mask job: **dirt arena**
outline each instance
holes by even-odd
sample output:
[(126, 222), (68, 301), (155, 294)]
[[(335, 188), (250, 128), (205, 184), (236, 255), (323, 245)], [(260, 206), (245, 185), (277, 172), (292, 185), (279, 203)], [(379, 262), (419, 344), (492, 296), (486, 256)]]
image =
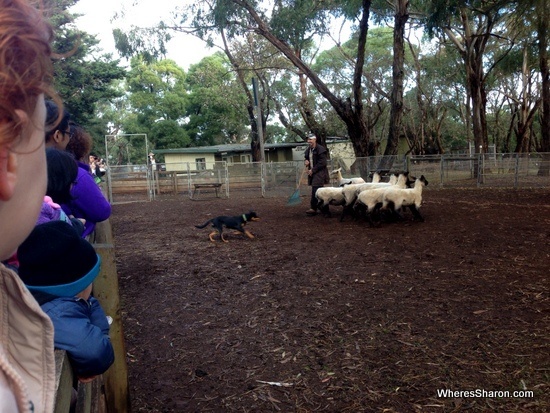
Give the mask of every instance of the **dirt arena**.
[[(270, 199), (238, 197), (219, 199), (207, 192), (194, 201), (184, 197), (115, 205), (111, 219), (115, 241), (133, 412), (497, 412), (550, 412), (550, 190), (472, 189), (439, 190), (427, 187), (421, 211), (426, 222), (415, 222), (408, 213), (403, 221), (372, 228), (365, 222), (349, 219), (339, 223), (340, 208), (332, 208), (334, 218), (306, 217), (307, 199), (297, 206), (286, 206), (286, 198)], [(210, 228), (198, 229), (193, 226), (218, 215), (237, 215), (254, 209), (262, 219), (247, 226), (256, 239), (229, 234), (227, 243), (209, 241)]]

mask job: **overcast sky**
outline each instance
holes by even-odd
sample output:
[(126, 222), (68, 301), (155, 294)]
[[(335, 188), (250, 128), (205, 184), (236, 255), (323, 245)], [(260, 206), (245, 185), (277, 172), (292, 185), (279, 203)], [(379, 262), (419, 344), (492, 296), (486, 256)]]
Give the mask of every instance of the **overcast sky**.
[[(176, 6), (180, 6), (191, 0), (81, 0), (69, 11), (83, 15), (77, 21), (78, 28), (90, 34), (96, 35), (100, 42), (100, 46), (104, 51), (118, 56), (115, 50), (112, 32), (114, 28), (126, 29), (133, 25), (143, 27), (153, 26), (162, 19), (169, 21), (171, 11), (175, 10)], [(216, 49), (208, 49), (204, 43), (192, 36), (178, 33), (174, 35), (174, 39), (168, 44), (168, 58), (175, 60), (183, 69), (188, 70), (190, 64), (198, 63), (204, 57), (214, 53)], [(124, 20), (118, 19), (113, 21), (113, 15), (125, 9), (126, 16)], [(131, 5), (137, 3), (136, 7)]]

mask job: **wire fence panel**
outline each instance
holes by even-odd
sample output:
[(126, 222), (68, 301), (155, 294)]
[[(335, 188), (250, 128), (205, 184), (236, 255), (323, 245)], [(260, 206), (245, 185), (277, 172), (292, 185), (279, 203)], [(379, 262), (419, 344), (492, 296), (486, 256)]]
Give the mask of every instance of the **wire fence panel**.
[(491, 158), (487, 156), (483, 156), (482, 165), (483, 176), (480, 180), (480, 185), (491, 187), (508, 187), (512, 186), (515, 188), (541, 188), (550, 186), (548, 174), (550, 170), (550, 159), (547, 155), (541, 154), (524, 154), (511, 153), (507, 154), (499, 154), (495, 157)]
[[(266, 163), (265, 168), (264, 195), (268, 197), (282, 197), (292, 195), (298, 187), (302, 190), (307, 186), (307, 180), (301, 173), (304, 169), (304, 165), (302, 161), (294, 161), (290, 162)], [(300, 178), (302, 178), (302, 182), (299, 184)]]
[(108, 190), (108, 198), (111, 204), (129, 202), (138, 202), (151, 200), (151, 193), (152, 189), (151, 184), (151, 176), (146, 165), (117, 165), (115, 166), (108, 166), (104, 179), (106, 181)]
[[(265, 196), (269, 197), (290, 196), (299, 188), (302, 195), (310, 194), (302, 160), (289, 162), (251, 163), (240, 163), (228, 164), (224, 161), (212, 162), (202, 165), (192, 162), (181, 162), (177, 164), (156, 164), (156, 171), (145, 165), (130, 165), (109, 167), (107, 177), (109, 195), (111, 203), (152, 200), (161, 195), (182, 195), (192, 197), (197, 190), (204, 196), (211, 194), (218, 196)], [(382, 180), (387, 180), (389, 174), (407, 171), (413, 176), (419, 177), (423, 174), (429, 182), (431, 188), (446, 187), (481, 187), (534, 188), (550, 188), (550, 153), (542, 154), (511, 154), (455, 155), (439, 155), (396, 157), (376, 157), (330, 160), (328, 164), (329, 172), (339, 168), (343, 178), (362, 177), (367, 181), (371, 180), (373, 172), (379, 172), (383, 176)], [(332, 179), (329, 185), (338, 185), (337, 180)]]

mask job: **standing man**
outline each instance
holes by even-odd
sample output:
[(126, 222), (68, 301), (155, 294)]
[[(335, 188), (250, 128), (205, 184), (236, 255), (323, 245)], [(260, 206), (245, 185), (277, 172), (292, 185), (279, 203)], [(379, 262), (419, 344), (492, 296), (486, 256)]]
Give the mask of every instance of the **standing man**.
[(149, 161), (151, 168), (152, 171), (155, 171), (156, 169), (156, 165), (155, 154), (152, 152), (150, 152), (148, 156), (149, 156)]
[[(308, 145), (309, 145), (304, 154), (305, 158), (305, 165), (308, 170), (308, 183), (312, 188), (310, 205), (310, 209), (306, 211), (306, 214), (311, 215), (317, 215), (318, 201), (315, 195), (318, 188), (322, 187), (329, 182), (329, 175), (327, 167), (327, 152), (326, 148), (318, 144), (315, 136), (311, 136), (307, 138)], [(330, 214), (328, 204), (322, 207), (321, 212), (326, 216)]]

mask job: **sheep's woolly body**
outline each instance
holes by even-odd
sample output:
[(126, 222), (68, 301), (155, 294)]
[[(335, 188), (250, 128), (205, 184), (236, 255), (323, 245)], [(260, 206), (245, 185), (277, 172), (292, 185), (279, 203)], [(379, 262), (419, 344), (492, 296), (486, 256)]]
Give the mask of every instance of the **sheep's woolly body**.
[(396, 189), (402, 189), (406, 188), (407, 182), (407, 174), (401, 173), (396, 179), (394, 174), (391, 178), (394, 178), (395, 184), (381, 187), (366, 189), (360, 192), (357, 197), (357, 203), (365, 205), (367, 209), (367, 213), (371, 213), (378, 203), (379, 204), (383, 202), (383, 197), (386, 192)]
[(371, 190), (377, 188), (387, 188), (396, 184), (397, 178), (395, 175), (392, 175), (389, 182), (374, 182), (366, 183), (362, 184), (348, 185), (344, 187), (344, 196), (347, 207), (355, 203), (359, 194), (366, 190)]
[(337, 185), (340, 186), (352, 184), (365, 183), (364, 179), (360, 177), (347, 178), (343, 178), (342, 174), (341, 173), (341, 168), (339, 168), (330, 172), (331, 176), (335, 176), (337, 181)]
[(317, 190), (315, 195), (320, 203), (319, 207), (327, 205), (344, 205), (343, 187), (322, 187)]
[(427, 185), (427, 180), (423, 176), (415, 181), (413, 188), (392, 188), (383, 194), (382, 205), (382, 209), (387, 209), (390, 203), (393, 204), (393, 209), (397, 210), (404, 206), (414, 206), (417, 210), (422, 205), (422, 190), (425, 185)]

